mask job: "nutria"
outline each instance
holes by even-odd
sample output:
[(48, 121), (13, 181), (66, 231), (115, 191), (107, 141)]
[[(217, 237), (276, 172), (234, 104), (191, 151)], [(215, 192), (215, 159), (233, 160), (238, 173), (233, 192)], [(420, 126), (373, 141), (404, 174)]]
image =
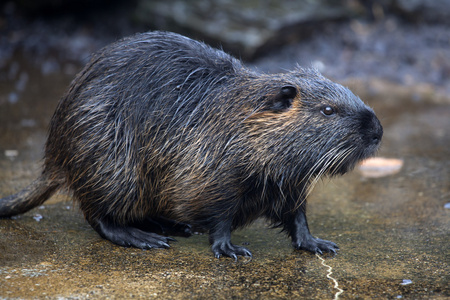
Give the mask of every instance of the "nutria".
[(245, 68), (240, 61), (221, 51), (177, 34), (165, 32), (149, 32), (125, 38), (100, 50), (76, 77), (60, 102), (51, 121), (45, 152), (44, 168), (39, 178), (21, 192), (0, 200), (0, 217), (6, 217), (23, 213), (41, 204), (60, 188), (66, 187), (72, 192), (88, 222), (102, 237), (122, 246), (143, 248), (169, 248), (170, 234), (190, 235), (190, 226), (207, 229), (214, 256), (251, 256), (249, 249), (231, 244), (231, 231), (248, 224), (260, 217), (265, 217), (275, 225), (283, 228), (291, 238), (294, 248), (307, 250), (314, 253), (335, 252), (339, 249), (335, 243), (313, 237), (308, 228), (305, 212), (306, 197), (313, 184), (323, 175), (334, 175), (346, 173), (360, 160), (372, 155), (378, 147), (382, 136), (382, 128), (374, 112), (346, 88), (323, 77), (315, 70), (299, 68), (284, 74), (265, 74)]

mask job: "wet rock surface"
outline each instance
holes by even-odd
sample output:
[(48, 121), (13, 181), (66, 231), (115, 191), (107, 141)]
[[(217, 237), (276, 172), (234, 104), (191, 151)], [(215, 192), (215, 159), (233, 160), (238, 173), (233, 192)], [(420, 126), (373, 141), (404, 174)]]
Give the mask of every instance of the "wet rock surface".
[(381, 21), (373, 23), (362, 20), (355, 19), (347, 23), (326, 25), (305, 43), (299, 43), (288, 45), (257, 60), (258, 68), (272, 72), (279, 72), (284, 69), (290, 69), (298, 63), (303, 66), (312, 66), (331, 77), (339, 80), (352, 79), (364, 80), (368, 78), (382, 79), (388, 82), (414, 87), (418, 92), (419, 86), (425, 89), (434, 89), (436, 93), (449, 94), (450, 90), (449, 79), (450, 75), (450, 32), (447, 27), (434, 24), (409, 25), (400, 20), (392, 17), (388, 17)]
[(450, 0), (438, 0), (434, 1), (420, 0), (396, 0), (394, 1), (384, 0), (385, 5), (389, 6), (407, 18), (416, 22), (425, 21), (437, 23), (444, 23), (450, 26)]
[[(318, 184), (310, 198), (308, 215), (312, 234), (336, 242), (341, 249), (338, 255), (323, 257), (339, 287), (328, 276), (329, 270), (316, 255), (293, 250), (287, 237), (277, 229), (269, 229), (263, 220), (232, 234), (233, 243), (246, 245), (254, 256), (253, 260), (215, 259), (209, 249), (207, 235), (195, 235), (190, 238), (178, 237), (168, 250), (142, 250), (118, 247), (100, 238), (84, 220), (70, 196), (62, 192), (40, 207), (13, 219), (0, 219), (0, 298), (139, 298), (293, 299), (297, 298), (331, 299), (342, 289), (339, 298), (444, 299), (450, 296), (449, 282), (450, 210), (444, 206), (450, 202), (450, 119), (448, 29), (440, 24), (406, 24), (395, 18), (387, 18), (374, 23), (363, 20), (354, 20), (331, 27), (305, 41), (283, 47), (252, 63), (252, 67), (271, 72), (290, 69), (298, 62), (302, 65), (313, 63), (327, 75), (347, 85), (374, 108), (384, 127), (383, 144), (379, 156), (402, 159), (404, 165), (398, 173), (379, 178), (366, 178), (358, 171)], [(48, 123), (58, 100), (89, 53), (123, 33), (130, 34), (134, 27), (127, 25), (117, 30), (94, 26), (89, 22), (76, 25), (65, 19), (27, 21), (22, 25), (16, 24), (0, 37), (1, 60), (0, 69), (0, 197), (14, 193), (31, 182), (39, 173)]]
[(325, 0), (312, 1), (304, 0), (295, 1), (273, 0), (254, 2), (221, 0), (214, 1), (196, 0), (188, 2), (182, 1), (163, 1), (138, 1), (136, 12), (136, 18), (142, 23), (166, 30), (180, 32), (215, 43), (220, 43), (227, 49), (244, 58), (251, 58), (285, 43), (291, 39), (308, 36), (310, 31), (321, 22), (345, 19), (357, 14), (358, 9), (350, 5), (348, 1), (338, 2)]

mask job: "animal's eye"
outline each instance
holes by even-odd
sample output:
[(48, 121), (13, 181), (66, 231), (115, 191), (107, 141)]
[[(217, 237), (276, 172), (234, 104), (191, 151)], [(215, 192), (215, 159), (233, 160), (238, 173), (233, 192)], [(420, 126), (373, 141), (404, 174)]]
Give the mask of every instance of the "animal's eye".
[(325, 116), (329, 116), (333, 114), (334, 114), (334, 109), (332, 107), (328, 106), (324, 107), (321, 110), (321, 111)]

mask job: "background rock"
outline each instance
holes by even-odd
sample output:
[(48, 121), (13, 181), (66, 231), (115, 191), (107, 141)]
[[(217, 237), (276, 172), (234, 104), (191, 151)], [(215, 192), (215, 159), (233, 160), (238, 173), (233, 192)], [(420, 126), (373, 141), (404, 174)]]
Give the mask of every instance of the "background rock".
[(442, 23), (450, 25), (450, 0), (393, 0), (392, 3), (392, 7), (398, 11), (401, 14), (413, 21), (418, 22), (423, 22)]
[(299, 0), (295, 1), (283, 0), (248, 1), (232, 0), (194, 0), (190, 1), (176, 0), (169, 1), (165, 0), (150, 1), (146, 0), (140, 0), (137, 5), (136, 14), (137, 21), (155, 28), (183, 33), (213, 44), (221, 44), (224, 49), (246, 59), (250, 59), (283, 44), (309, 36), (311, 29), (325, 22), (347, 19), (358, 14), (361, 10), (356, 1), (347, 0), (338, 2), (327, 0)]

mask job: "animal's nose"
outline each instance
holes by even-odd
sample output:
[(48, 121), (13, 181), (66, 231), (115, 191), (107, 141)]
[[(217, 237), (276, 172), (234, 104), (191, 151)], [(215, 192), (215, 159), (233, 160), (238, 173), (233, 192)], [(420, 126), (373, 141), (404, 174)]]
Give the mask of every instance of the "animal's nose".
[(377, 144), (381, 142), (381, 139), (383, 135), (383, 129), (381, 124), (377, 117), (374, 114), (373, 121), (374, 124), (373, 129), (372, 142), (375, 144)]

